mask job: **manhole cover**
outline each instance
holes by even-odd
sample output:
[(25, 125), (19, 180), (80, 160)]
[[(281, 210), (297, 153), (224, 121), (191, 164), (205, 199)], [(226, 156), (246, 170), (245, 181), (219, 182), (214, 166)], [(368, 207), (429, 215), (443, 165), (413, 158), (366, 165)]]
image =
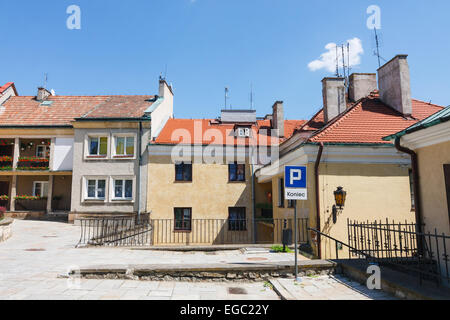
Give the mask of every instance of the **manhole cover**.
[(247, 258), (247, 261), (265, 261), (269, 260), (267, 258), (259, 257), (253, 257), (251, 258)]
[(46, 249), (38, 248), (31, 248), (29, 249), (25, 249), (25, 251), (32, 251), (30, 252), (39, 251), (46, 251)]
[(232, 287), (228, 288), (228, 293), (231, 294), (242, 295), (246, 295), (247, 293), (247, 292), (244, 288), (236, 287)]

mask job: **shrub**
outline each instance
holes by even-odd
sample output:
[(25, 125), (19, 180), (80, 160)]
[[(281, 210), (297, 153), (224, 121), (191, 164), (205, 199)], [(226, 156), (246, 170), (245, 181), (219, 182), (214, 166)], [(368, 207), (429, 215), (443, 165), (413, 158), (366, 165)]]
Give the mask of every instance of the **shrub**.
[(4, 217), (6, 210), (6, 208), (4, 207), (0, 207), (0, 219), (1, 221)]
[(284, 252), (283, 247), (284, 246), (279, 245), (275, 245), (271, 247), (271, 249), (273, 252), (280, 253), (292, 253), (293, 251), (286, 246), (286, 250)]

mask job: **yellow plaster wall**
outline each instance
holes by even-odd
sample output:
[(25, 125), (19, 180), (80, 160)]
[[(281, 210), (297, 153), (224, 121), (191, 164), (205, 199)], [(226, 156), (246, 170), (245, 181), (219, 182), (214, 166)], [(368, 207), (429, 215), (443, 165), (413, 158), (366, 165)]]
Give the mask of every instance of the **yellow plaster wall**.
[[(348, 243), (347, 219), (359, 222), (371, 222), (389, 219), (389, 221), (415, 223), (415, 214), (411, 209), (411, 201), (408, 168), (403, 166), (382, 164), (325, 164), (320, 165), (320, 177), (319, 181), (320, 191), (321, 231), (343, 242)], [(335, 202), (334, 197), (334, 192), (341, 185), (347, 193), (345, 206), (338, 216), (336, 225), (332, 219), (332, 207)], [(322, 258), (335, 258), (335, 242), (322, 238)], [(348, 257), (348, 251), (344, 248), (339, 254)]]
[(439, 144), (422, 148), (417, 150), (419, 168), (420, 186), (420, 190), (422, 202), (422, 213), (426, 227), (426, 231), (434, 232), (436, 227), (439, 233), (444, 233), (450, 236), (449, 208), (448, 210), (443, 164), (450, 164), (450, 142), (446, 142)]
[[(251, 242), (252, 232), (252, 225), (248, 225), (247, 232), (227, 231), (228, 207), (246, 207), (246, 219), (251, 219), (253, 215), (252, 208), (252, 178), (250, 165), (246, 164), (246, 182), (228, 182), (228, 164), (192, 164), (192, 182), (175, 182), (175, 165), (165, 157), (152, 156), (149, 161), (148, 170), (148, 184), (147, 211), (151, 213), (151, 219), (168, 219), (168, 221), (159, 223), (159, 230), (154, 231), (155, 235), (154, 240), (155, 244), (162, 241), (161, 238), (164, 234), (165, 239), (182, 244), (205, 243), (236, 242)], [(174, 208), (192, 208), (192, 219), (214, 219), (214, 221), (206, 221), (194, 222), (191, 233), (173, 232)], [(216, 219), (225, 219), (220, 221)]]
[[(347, 219), (354, 220), (359, 222), (380, 220), (388, 218), (397, 222), (415, 222), (415, 213), (411, 211), (411, 204), (408, 168), (397, 165), (375, 164), (365, 164), (321, 163), (319, 170), (320, 209), (321, 231), (343, 242), (348, 243)], [(297, 201), (297, 213), (299, 218), (309, 217), (309, 226), (315, 228), (317, 225), (316, 220), (314, 163), (309, 163), (308, 168), (308, 201)], [(283, 173), (272, 178), (273, 205), (274, 209), (274, 219), (292, 219), (294, 212), (293, 208), (288, 208), (286, 199), (284, 207), (278, 207), (278, 179), (284, 177)], [(335, 203), (334, 192), (341, 185), (347, 193), (345, 208), (340, 212), (335, 225), (332, 219), (332, 207)], [(335, 243), (322, 237), (322, 258), (335, 258)], [(343, 257), (348, 257), (348, 252), (345, 248), (338, 254)], [(316, 250), (314, 241), (311, 246)]]

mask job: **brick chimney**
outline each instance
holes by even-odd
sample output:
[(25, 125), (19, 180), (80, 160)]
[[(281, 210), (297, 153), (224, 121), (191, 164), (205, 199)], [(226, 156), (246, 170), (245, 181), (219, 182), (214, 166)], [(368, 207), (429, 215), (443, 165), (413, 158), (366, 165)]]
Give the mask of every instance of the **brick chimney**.
[(46, 100), (48, 97), (52, 95), (51, 92), (46, 89), (42, 87), (40, 87), (39, 86), (37, 95), (36, 100), (41, 102)]
[(322, 80), (322, 84), (323, 90), (322, 89), (323, 98), (324, 118), (326, 124), (333, 119), (346, 110), (345, 79), (343, 78), (331, 78), (329, 77)]
[(378, 69), (378, 80), (380, 95), (380, 99), (385, 103), (401, 113), (405, 116), (411, 116), (412, 112), (412, 104), (410, 82), (410, 75), (409, 66), (407, 60), (407, 55), (398, 55)]
[(370, 93), (377, 89), (377, 78), (375, 73), (353, 73), (349, 78), (349, 88), (348, 97), (350, 101), (354, 102), (359, 100), (370, 95)]
[(276, 130), (277, 130), (277, 136), (280, 137), (284, 137), (284, 111), (283, 102), (281, 101), (276, 101), (272, 107), (273, 111), (272, 116), (272, 128)]

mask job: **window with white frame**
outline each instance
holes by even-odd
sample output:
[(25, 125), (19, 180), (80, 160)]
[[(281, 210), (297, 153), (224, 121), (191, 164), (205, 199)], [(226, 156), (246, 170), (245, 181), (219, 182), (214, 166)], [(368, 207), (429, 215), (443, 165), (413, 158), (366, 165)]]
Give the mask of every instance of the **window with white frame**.
[(46, 181), (36, 181), (34, 182), (33, 183), (33, 196), (38, 197), (44, 198), (45, 197), (48, 195), (48, 182)]
[(88, 155), (91, 156), (107, 156), (108, 148), (108, 137), (104, 136), (98, 136), (96, 137), (89, 137), (88, 140)]
[(106, 189), (106, 180), (104, 179), (86, 179), (86, 199), (91, 200), (103, 200), (105, 199)]
[(113, 182), (114, 190), (113, 199), (118, 200), (132, 200), (133, 198), (133, 180), (127, 179), (114, 179)]
[(49, 158), (49, 154), (50, 150), (48, 146), (38, 145), (36, 148), (36, 157), (39, 158), (44, 158), (48, 159)]
[(115, 136), (114, 139), (114, 148), (115, 156), (133, 157), (134, 156), (135, 148), (135, 140), (134, 136)]

